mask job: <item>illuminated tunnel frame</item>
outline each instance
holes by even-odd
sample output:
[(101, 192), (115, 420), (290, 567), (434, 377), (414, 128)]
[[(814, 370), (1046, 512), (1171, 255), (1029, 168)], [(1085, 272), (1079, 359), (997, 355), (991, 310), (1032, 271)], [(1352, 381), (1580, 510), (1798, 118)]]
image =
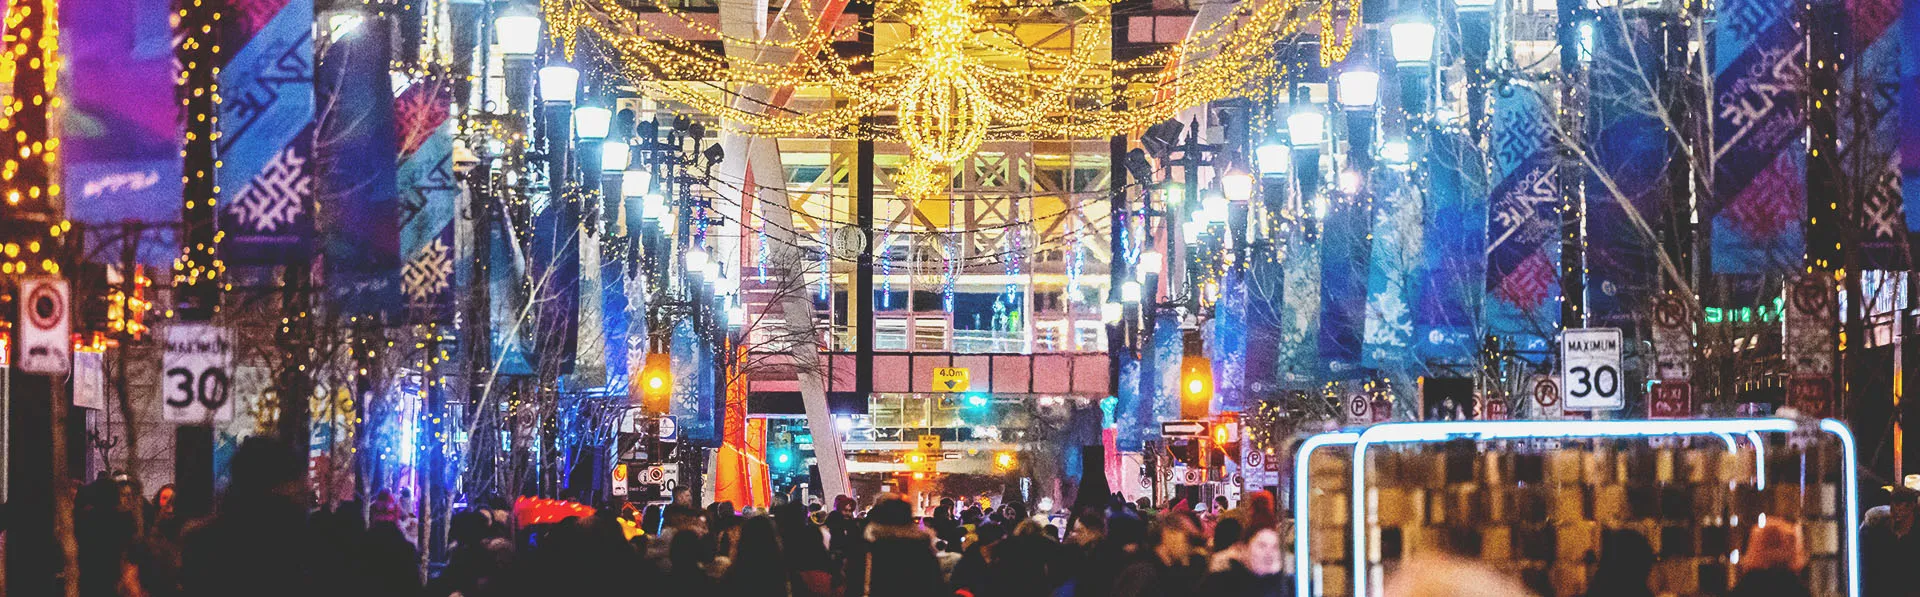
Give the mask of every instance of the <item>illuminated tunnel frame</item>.
[[(1367, 428), (1353, 444), (1351, 517), (1353, 594), (1357, 597), (1368, 597), (1367, 582), (1372, 569), (1367, 560), (1366, 506), (1366, 451), (1371, 444), (1440, 442), (1454, 439), (1495, 440), (1660, 437), (1731, 434), (1790, 433), (1803, 429), (1799, 421), (1781, 418), (1752, 419), (1680, 420), (1543, 421), (1491, 421), (1388, 423)], [(1817, 423), (1818, 430), (1833, 434), (1842, 443), (1842, 471), (1847, 541), (1847, 596), (1854, 597), (1860, 595), (1859, 512), (1856, 445), (1848, 428), (1838, 420), (1824, 419)], [(1300, 463), (1311, 448), (1335, 444), (1334, 440), (1312, 445), (1312, 438), (1301, 449)], [(1296, 484), (1296, 505), (1305, 505), (1304, 494)], [(1296, 543), (1296, 564), (1302, 559), (1302, 543)], [(1299, 535), (1301, 510), (1296, 510), (1296, 540)], [(1304, 577), (1306, 569), (1296, 567), (1296, 579)], [(1300, 474), (1296, 468), (1296, 483)]]
[(1307, 516), (1311, 491), (1310, 482), (1310, 460), (1313, 451), (1321, 447), (1350, 446), (1355, 445), (1361, 436), (1358, 432), (1342, 431), (1325, 433), (1312, 436), (1303, 441), (1296, 451), (1292, 488), (1294, 507), (1293, 542), (1295, 590), (1294, 595), (1302, 597), (1310, 595), (1311, 581), (1308, 571), (1310, 566), (1310, 523)]
[[(1310, 524), (1306, 522), (1306, 513), (1310, 511), (1311, 487), (1310, 461), (1313, 451), (1324, 447), (1353, 446), (1362, 434), (1355, 431), (1340, 431), (1318, 434), (1308, 438), (1297, 448), (1293, 473), (1294, 528), (1293, 557), (1294, 561), (1295, 595), (1312, 595), (1313, 578), (1305, 572), (1312, 567), (1310, 546), (1311, 540)], [(1764, 491), (1766, 484), (1766, 449), (1764, 440), (1757, 430), (1748, 430), (1743, 434), (1752, 445), (1755, 452), (1755, 487)], [(1714, 434), (1727, 443), (1729, 452), (1738, 452), (1738, 442), (1732, 433), (1720, 432)]]

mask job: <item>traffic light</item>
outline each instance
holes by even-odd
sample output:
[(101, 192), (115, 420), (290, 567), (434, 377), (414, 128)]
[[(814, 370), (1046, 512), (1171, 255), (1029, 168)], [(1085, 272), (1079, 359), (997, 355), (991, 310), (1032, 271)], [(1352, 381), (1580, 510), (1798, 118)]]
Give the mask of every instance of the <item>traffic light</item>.
[(1185, 356), (1182, 361), (1182, 370), (1180, 383), (1181, 405), (1182, 417), (1188, 419), (1201, 419), (1207, 416), (1214, 389), (1214, 382), (1211, 370), (1211, 361), (1203, 356)]
[(663, 414), (669, 412), (669, 403), (673, 388), (670, 356), (663, 353), (650, 353), (645, 356), (643, 368), (634, 384), (642, 397), (642, 411), (652, 414)]

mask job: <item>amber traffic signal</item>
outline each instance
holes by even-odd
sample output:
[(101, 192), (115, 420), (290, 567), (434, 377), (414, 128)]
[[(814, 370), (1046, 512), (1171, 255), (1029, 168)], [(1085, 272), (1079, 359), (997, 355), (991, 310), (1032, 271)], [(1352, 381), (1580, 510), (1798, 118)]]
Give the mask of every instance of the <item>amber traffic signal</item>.
[(1201, 419), (1207, 416), (1210, 402), (1214, 392), (1214, 384), (1210, 360), (1201, 356), (1188, 356), (1183, 358), (1180, 383), (1181, 409), (1183, 418), (1192, 419)]
[(669, 411), (669, 399), (672, 393), (673, 383), (669, 355), (661, 353), (650, 353), (646, 355), (643, 367), (634, 383), (642, 399), (642, 410), (654, 414), (663, 414)]

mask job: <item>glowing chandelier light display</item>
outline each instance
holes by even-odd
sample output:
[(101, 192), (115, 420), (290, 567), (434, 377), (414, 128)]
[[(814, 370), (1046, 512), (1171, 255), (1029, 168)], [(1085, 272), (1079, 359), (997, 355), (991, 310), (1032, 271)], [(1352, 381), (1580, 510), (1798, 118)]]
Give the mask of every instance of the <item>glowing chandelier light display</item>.
[[(1180, 110), (1227, 97), (1266, 94), (1284, 69), (1273, 45), (1318, 24), (1323, 63), (1345, 59), (1360, 20), (1358, 0), (1240, 0), (1220, 19), (1195, 31), (1183, 42), (1137, 58), (1114, 60), (1101, 57), (1110, 50), (1101, 39), (1076, 44), (1064, 51), (1037, 48), (1015, 35), (1002, 18), (1022, 8), (977, 4), (975, 0), (926, 0), (880, 7), (878, 18), (895, 17), (912, 27), (912, 36), (874, 55), (841, 56), (829, 50), (832, 41), (860, 35), (848, 25), (804, 31), (788, 29), (784, 41), (735, 37), (664, 0), (648, 0), (642, 8), (677, 21), (663, 25), (611, 0), (543, 0), (542, 7), (556, 42), (570, 58), (584, 31), (602, 48), (605, 63), (643, 91), (682, 103), (718, 118), (733, 132), (766, 137), (818, 136), (889, 140), (906, 143), (914, 156), (895, 178), (904, 195), (936, 191), (945, 185), (944, 171), (992, 139), (1101, 138), (1127, 134), (1174, 116)], [(748, 85), (827, 92), (836, 101), (808, 108), (735, 101), (733, 95)], [(1077, 4), (1085, 14), (1072, 23), (1098, 32), (1111, 27), (1111, 17), (1103, 2), (1085, 0)], [(727, 44), (726, 55), (669, 30), (690, 30)], [(747, 56), (778, 56), (782, 60), (753, 60)], [(1336, 18), (1335, 5), (1346, 9)], [(888, 113), (896, 118), (869, 118)]]

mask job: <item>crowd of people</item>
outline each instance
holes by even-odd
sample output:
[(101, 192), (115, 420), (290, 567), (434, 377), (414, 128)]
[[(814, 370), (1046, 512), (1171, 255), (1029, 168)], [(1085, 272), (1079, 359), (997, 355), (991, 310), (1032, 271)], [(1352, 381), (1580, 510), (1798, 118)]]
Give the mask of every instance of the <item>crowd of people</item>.
[[(527, 526), (502, 510), (472, 509), (451, 516), (445, 560), (429, 566), (403, 528), (402, 513), (384, 498), (365, 509), (353, 502), (317, 511), (309, 509), (301, 461), (269, 439), (249, 439), (233, 456), (230, 482), (213, 515), (189, 522), (174, 514), (170, 488), (161, 488), (150, 502), (128, 481), (102, 480), (83, 489), (75, 504), (82, 596), (232, 596), (509, 597), (559, 595), (632, 595), (678, 597), (1167, 597), (1181, 596), (1256, 597), (1291, 595), (1294, 587), (1285, 552), (1287, 531), (1270, 493), (1253, 491), (1229, 509), (1223, 501), (1194, 508), (1179, 502), (1162, 509), (1120, 501), (1075, 509), (1064, 523), (1012, 500), (990, 509), (945, 500), (921, 517), (907, 500), (883, 493), (863, 508), (844, 495), (826, 506), (788, 502), (764, 511), (737, 512), (725, 503), (699, 508), (683, 490), (670, 504), (624, 520), (614, 510)], [(1463, 560), (1431, 559), (1402, 564), (1385, 586), (1388, 597), (1540, 594), (1483, 565)], [(1805, 560), (1787, 526), (1775, 525), (1751, 538), (1736, 596), (1808, 595), (1798, 575)], [(1654, 555), (1644, 539), (1629, 533), (1608, 535), (1588, 596), (1651, 596), (1647, 582)]]

